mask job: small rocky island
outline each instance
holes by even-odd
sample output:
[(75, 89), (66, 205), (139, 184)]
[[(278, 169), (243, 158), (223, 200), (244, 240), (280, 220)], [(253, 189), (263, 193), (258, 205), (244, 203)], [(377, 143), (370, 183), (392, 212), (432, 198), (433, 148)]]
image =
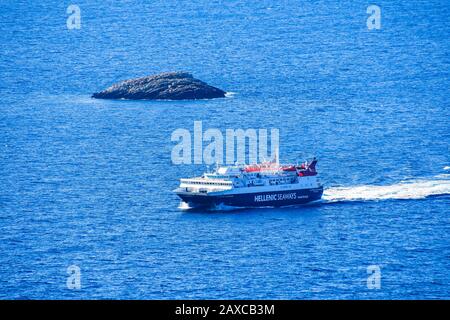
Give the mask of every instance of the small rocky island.
[(122, 81), (100, 92), (94, 93), (91, 97), (99, 99), (118, 99), (141, 100), (187, 100), (206, 99), (221, 98), (225, 97), (226, 92), (215, 87), (209, 85), (204, 82), (194, 78), (193, 75), (187, 72), (169, 72), (156, 75), (133, 79)]

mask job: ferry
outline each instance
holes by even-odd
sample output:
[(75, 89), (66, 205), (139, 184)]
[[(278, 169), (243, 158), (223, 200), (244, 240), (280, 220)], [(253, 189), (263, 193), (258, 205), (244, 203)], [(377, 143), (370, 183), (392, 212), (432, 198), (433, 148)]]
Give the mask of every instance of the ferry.
[(280, 165), (276, 159), (258, 164), (239, 166), (240, 165), (216, 167), (214, 171), (204, 173), (201, 177), (180, 179), (180, 186), (173, 191), (182, 199), (182, 207), (193, 208), (213, 208), (230, 207), (235, 208), (276, 207), (289, 206), (310, 203), (321, 199), (323, 192), (323, 186), (318, 178), (316, 169), (317, 159), (313, 157), (312, 161), (306, 161), (299, 165)]

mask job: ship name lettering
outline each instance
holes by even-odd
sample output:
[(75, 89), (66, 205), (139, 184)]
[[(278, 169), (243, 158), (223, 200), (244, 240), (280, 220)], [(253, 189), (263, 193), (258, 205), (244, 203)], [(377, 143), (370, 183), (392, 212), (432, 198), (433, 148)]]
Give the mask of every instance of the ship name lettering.
[(254, 201), (257, 202), (276, 201), (288, 200), (292, 200), (297, 198), (297, 195), (294, 191), (293, 193), (283, 194), (282, 193), (278, 194), (257, 195), (254, 197)]

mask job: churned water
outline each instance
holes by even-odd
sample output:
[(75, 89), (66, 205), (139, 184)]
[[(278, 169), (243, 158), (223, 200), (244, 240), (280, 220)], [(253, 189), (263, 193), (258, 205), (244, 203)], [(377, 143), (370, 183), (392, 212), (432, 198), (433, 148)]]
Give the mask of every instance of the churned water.
[[(0, 298), (48, 298), (57, 299), (114, 298), (153, 298), (418, 299), (450, 299), (450, 175), (450, 77), (449, 27), (450, 5), (448, 1), (374, 1), (381, 9), (381, 30), (367, 30), (367, 1), (160, 1), (76, 1), (81, 10), (81, 29), (67, 30), (67, 1), (1, 1), (0, 9)], [(320, 159), (318, 169), (326, 188), (322, 203), (300, 207), (209, 212), (179, 210), (179, 199), (170, 191), (177, 186), (177, 179), (202, 173), (205, 165), (173, 165), (171, 159), (171, 133), (180, 127), (192, 131), (194, 121), (202, 121), (204, 129), (273, 128), (280, 129), (280, 156), (284, 163), (315, 155)], [(229, 98), (204, 101), (103, 101), (90, 99), (90, 94), (123, 79), (174, 70), (190, 71), (198, 78), (233, 93)], [(67, 287), (68, 266), (80, 267), (80, 290), (72, 290)], [(368, 287), (368, 266), (378, 266), (381, 279), (379, 290)]]

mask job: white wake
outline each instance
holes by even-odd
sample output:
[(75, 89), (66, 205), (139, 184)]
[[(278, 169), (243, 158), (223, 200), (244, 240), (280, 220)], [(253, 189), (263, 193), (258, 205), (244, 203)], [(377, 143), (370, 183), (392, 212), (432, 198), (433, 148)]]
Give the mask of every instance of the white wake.
[(442, 174), (432, 179), (425, 180), (403, 181), (399, 183), (384, 186), (372, 185), (364, 185), (348, 187), (335, 187), (327, 188), (324, 192), (322, 199), (326, 202), (355, 201), (370, 201), (396, 199), (421, 199), (433, 196), (441, 196), (450, 195), (450, 174)]
[(236, 94), (236, 92), (226, 92), (225, 95), (226, 98), (233, 98)]

